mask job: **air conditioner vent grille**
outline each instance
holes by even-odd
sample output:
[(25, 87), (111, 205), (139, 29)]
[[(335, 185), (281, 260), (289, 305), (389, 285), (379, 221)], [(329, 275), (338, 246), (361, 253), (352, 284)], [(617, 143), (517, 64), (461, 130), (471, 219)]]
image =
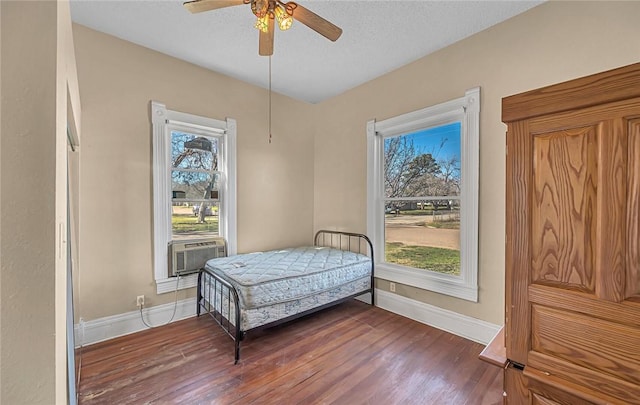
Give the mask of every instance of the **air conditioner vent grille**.
[(226, 245), (223, 238), (213, 238), (215, 239), (198, 240), (179, 242), (174, 242), (169, 245), (169, 267), (168, 272), (170, 277), (175, 276), (179, 273), (183, 275), (190, 272), (196, 272), (205, 265), (206, 261), (213, 258), (222, 257), (226, 256)]

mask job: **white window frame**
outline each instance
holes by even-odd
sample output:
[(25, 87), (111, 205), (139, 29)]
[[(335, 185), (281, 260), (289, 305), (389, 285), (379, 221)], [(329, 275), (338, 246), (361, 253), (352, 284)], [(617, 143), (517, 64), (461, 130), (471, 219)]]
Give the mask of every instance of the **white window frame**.
[[(232, 255), (237, 254), (236, 154), (236, 121), (228, 117), (225, 121), (169, 110), (162, 103), (151, 101), (151, 113), (153, 133), (153, 177), (154, 239), (153, 268), (158, 294), (174, 291), (178, 277), (168, 277), (168, 246), (172, 238), (171, 219), (171, 184), (168, 169), (171, 160), (170, 155), (171, 150), (170, 131), (176, 128), (197, 133), (204, 131), (222, 136), (220, 165), (224, 178), (221, 184), (220, 207), (224, 217), (220, 222), (219, 234), (227, 241), (227, 254)], [(197, 273), (180, 278), (179, 290), (194, 287), (197, 283)]]
[[(374, 246), (376, 269), (376, 277), (475, 302), (478, 300), (478, 199), (480, 87), (466, 90), (464, 97), (380, 121), (370, 120), (367, 125), (367, 231), (372, 240)], [(384, 139), (454, 122), (461, 121), (461, 175), (462, 183), (460, 200), (461, 208), (460, 243), (461, 267), (459, 276), (437, 273), (384, 262), (385, 231), (384, 214)]]

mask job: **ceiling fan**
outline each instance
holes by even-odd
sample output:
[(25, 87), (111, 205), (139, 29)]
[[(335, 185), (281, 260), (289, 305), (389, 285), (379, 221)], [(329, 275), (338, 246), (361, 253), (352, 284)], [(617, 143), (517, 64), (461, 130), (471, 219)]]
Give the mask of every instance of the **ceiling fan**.
[(307, 26), (332, 41), (336, 41), (342, 33), (342, 29), (300, 5), (292, 1), (286, 3), (280, 0), (194, 0), (183, 2), (184, 7), (192, 13), (197, 13), (244, 4), (250, 4), (252, 12), (258, 19), (255, 26), (260, 30), (259, 39), (259, 55), (264, 56), (269, 56), (273, 54), (274, 27), (276, 23), (281, 30), (289, 29), (294, 19)]

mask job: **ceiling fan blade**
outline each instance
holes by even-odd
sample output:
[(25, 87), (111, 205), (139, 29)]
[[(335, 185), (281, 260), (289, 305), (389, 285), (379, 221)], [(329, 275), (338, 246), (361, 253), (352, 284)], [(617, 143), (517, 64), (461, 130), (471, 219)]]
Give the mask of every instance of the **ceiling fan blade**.
[(332, 41), (336, 41), (342, 34), (342, 29), (300, 5), (294, 2), (288, 2), (285, 6), (293, 7), (293, 12), (292, 14), (293, 18), (319, 33)]
[(270, 56), (273, 54), (274, 40), (274, 19), (270, 18), (269, 17), (268, 30), (265, 34), (265, 32), (259, 31), (259, 56)]
[(194, 0), (184, 2), (183, 5), (186, 9), (192, 13), (198, 13), (216, 9), (239, 5), (244, 4), (244, 0)]

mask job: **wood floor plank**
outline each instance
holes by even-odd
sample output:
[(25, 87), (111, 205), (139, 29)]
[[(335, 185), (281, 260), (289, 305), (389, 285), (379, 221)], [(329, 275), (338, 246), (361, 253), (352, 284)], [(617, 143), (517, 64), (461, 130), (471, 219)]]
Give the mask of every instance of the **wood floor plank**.
[(238, 365), (233, 365), (233, 343), (209, 317), (192, 318), (83, 348), (79, 398), (82, 405), (107, 404), (405, 404), (446, 404), (493, 405), (502, 401), (502, 383), (501, 370), (477, 359), (484, 346), (354, 300), (281, 326), (250, 334), (242, 344), (242, 357)]

